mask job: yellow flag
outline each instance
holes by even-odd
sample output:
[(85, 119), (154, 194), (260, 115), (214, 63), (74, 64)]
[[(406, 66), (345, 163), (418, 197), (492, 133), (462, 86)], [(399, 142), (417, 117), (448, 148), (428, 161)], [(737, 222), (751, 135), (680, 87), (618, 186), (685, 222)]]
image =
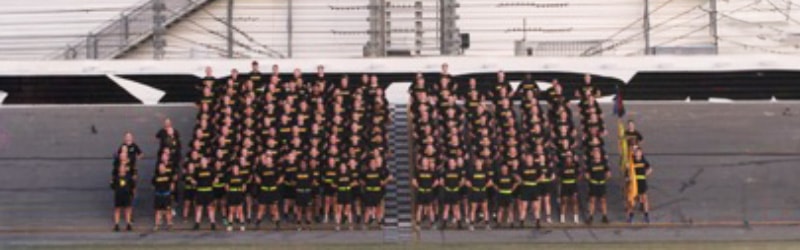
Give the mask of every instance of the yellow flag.
[(637, 184), (635, 176), (636, 176), (634, 167), (632, 154), (627, 143), (625, 136), (625, 129), (622, 121), (618, 119), (618, 132), (620, 148), (620, 168), (623, 173), (627, 173), (628, 178), (628, 182), (626, 184), (626, 200), (631, 207), (635, 203), (635, 199), (637, 194)]

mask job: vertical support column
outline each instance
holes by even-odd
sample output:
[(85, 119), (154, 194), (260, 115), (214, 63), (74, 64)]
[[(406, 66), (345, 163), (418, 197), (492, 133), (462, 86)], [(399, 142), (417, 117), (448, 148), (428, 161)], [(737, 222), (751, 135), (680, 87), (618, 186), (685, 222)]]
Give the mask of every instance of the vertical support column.
[(416, 1), (414, 7), (415, 5), (415, 49), (414, 53), (419, 56), (421, 53), (423, 46), (423, 37), (424, 33), (423, 26), (424, 21), (423, 16), (424, 10), (422, 1)]
[(86, 39), (86, 59), (97, 59), (97, 38), (96, 34), (90, 33), (89, 34)]
[(369, 40), (364, 47), (364, 57), (382, 57), (386, 56), (386, 7), (385, 0), (371, 0), (368, 6), (369, 12), (369, 16), (367, 20), (369, 23), (370, 28), (367, 32), (369, 36)]
[(120, 48), (122, 48), (128, 44), (130, 36), (130, 27), (129, 18), (127, 14), (123, 14), (121, 17), (122, 27), (123, 28), (121, 36)]
[(644, 46), (644, 54), (647, 55), (651, 55), (650, 40), (650, 19), (649, 4), (649, 0), (644, 0), (643, 17), (643, 25), (644, 33), (643, 31), (645, 45)]
[(233, 14), (234, 0), (228, 0), (227, 11), (226, 23), (227, 27), (227, 58), (233, 58), (234, 54), (233, 49)]
[(455, 10), (460, 6), (456, 0), (441, 0), (440, 11), (440, 26), (441, 28), (440, 32), (441, 36), (440, 41), (440, 47), (441, 55), (457, 55), (461, 54), (461, 43), (460, 32), (456, 24), (456, 22), (459, 18)]
[(289, 58), (293, 58), (293, 0), (288, 0), (287, 17), (287, 53)]
[(391, 29), (392, 25), (391, 18), (391, 2), (389, 1), (385, 1), (384, 9), (382, 13), (383, 15), (382, 20), (383, 18), (382, 24), (383, 30), (382, 43), (383, 49), (384, 51), (389, 50), (387, 49), (391, 47)]
[(166, 29), (165, 25), (166, 21), (166, 16), (165, 14), (166, 6), (163, 0), (153, 0), (153, 4), (152, 8), (153, 12), (153, 36), (152, 40), (153, 44), (153, 57), (156, 61), (164, 58), (165, 52), (166, 41), (164, 37)]
[(715, 0), (710, 0), (709, 5), (710, 5), (709, 18), (710, 18), (709, 22), (710, 36), (712, 37), (713, 41), (714, 50), (714, 54), (718, 54), (719, 52), (719, 42), (717, 16), (717, 1)]

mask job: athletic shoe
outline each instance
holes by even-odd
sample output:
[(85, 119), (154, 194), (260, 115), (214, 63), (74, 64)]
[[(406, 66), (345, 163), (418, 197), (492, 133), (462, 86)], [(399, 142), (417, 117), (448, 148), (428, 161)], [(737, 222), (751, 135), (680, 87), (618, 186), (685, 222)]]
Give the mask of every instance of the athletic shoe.
[(244, 232), (246, 229), (244, 225), (241, 225), (240, 227), (240, 231)]
[(118, 224), (115, 224), (114, 228), (113, 226), (113, 231), (115, 232), (119, 232), (120, 230), (120, 228)]
[(644, 218), (645, 223), (649, 224), (650, 222), (649, 216), (650, 215), (646, 214), (645, 213)]
[(535, 225), (536, 229), (540, 229), (541, 227), (541, 221), (540, 219), (536, 219)]
[(200, 226), (199, 223), (195, 223), (193, 227), (194, 232), (195, 231), (199, 230)]
[(587, 217), (586, 222), (587, 225), (591, 225), (593, 221), (593, 216), (591, 215)]
[(126, 229), (128, 231), (132, 231), (133, 229), (132, 230), (132, 225), (131, 224), (127, 224)]
[(215, 223), (211, 223), (211, 231), (215, 231), (216, 229), (216, 224)]
[(233, 230), (233, 226), (229, 225), (228, 227), (227, 225), (227, 231), (230, 232)]
[(607, 224), (609, 224), (609, 220), (607, 216), (605, 215), (603, 215), (602, 219), (602, 223)]

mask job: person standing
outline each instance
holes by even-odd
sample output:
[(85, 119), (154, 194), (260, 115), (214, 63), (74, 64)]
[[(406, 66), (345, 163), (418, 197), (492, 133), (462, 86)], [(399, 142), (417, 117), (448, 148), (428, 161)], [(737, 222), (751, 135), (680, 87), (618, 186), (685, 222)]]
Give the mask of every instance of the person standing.
[(127, 154), (121, 155), (117, 169), (114, 174), (110, 183), (110, 187), (114, 192), (114, 212), (113, 219), (115, 224), (113, 230), (118, 233), (121, 230), (119, 226), (121, 214), (124, 213), (125, 220), (127, 224), (126, 229), (128, 231), (132, 231), (132, 208), (133, 184), (134, 182), (132, 173), (127, 172), (129, 171), (127, 164)]

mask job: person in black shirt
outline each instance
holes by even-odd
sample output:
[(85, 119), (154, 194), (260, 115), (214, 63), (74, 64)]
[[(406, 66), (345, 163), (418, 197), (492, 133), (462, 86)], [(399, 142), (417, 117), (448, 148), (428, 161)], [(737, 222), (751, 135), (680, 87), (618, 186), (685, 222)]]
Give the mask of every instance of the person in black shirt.
[(488, 170), (484, 168), (482, 159), (478, 159), (474, 161), (474, 168), (467, 172), (465, 185), (470, 189), (469, 195), (470, 207), (470, 224), (469, 229), (474, 231), (474, 223), (476, 223), (476, 218), (477, 210), (480, 208), (483, 214), (483, 219), (487, 229), (491, 228), (489, 224), (490, 211), (488, 210), (487, 195), (487, 189), (493, 187), (493, 182)]
[(124, 135), (123, 142), (118, 149), (118, 153), (124, 146), (127, 150), (128, 158), (132, 167), (136, 168), (137, 160), (142, 159), (144, 155), (142, 150), (140, 148), (134, 141), (134, 135), (130, 132), (126, 132)]
[(280, 200), (280, 195), (279, 188), (284, 181), (282, 171), (273, 163), (273, 159), (269, 152), (261, 155), (256, 169), (255, 180), (259, 187), (258, 200), (258, 210), (256, 223), (256, 227), (259, 226), (266, 212), (268, 206), (270, 210), (271, 217), (276, 226), (279, 227), (280, 219), (278, 207), (278, 203)]
[(497, 208), (497, 224), (499, 225), (506, 221), (513, 229), (513, 214), (512, 205), (514, 201), (513, 191), (518, 187), (518, 183), (510, 169), (512, 169), (507, 162), (501, 165), (499, 173), (494, 178), (495, 188), (497, 192), (496, 200)]
[(229, 223), (227, 229), (228, 231), (232, 231), (235, 224), (240, 223), (240, 231), (245, 231), (244, 222), (243, 204), (247, 190), (247, 180), (248, 176), (242, 173), (239, 164), (235, 164), (231, 167), (231, 171), (227, 173), (225, 179), (225, 188), (227, 195), (228, 215), (227, 215)]
[(159, 148), (158, 152), (161, 152), (165, 148), (169, 148), (172, 154), (170, 158), (174, 159), (180, 163), (181, 145), (180, 136), (177, 130), (173, 128), (172, 124), (171, 119), (167, 118), (164, 121), (164, 127), (158, 131), (155, 137), (159, 140)]
[(416, 216), (415, 216), (418, 227), (421, 223), (423, 214), (428, 215), (429, 223), (433, 224), (435, 220), (435, 214), (432, 205), (434, 197), (433, 189), (440, 184), (433, 169), (434, 161), (432, 157), (424, 157), (421, 161), (420, 168), (416, 171), (415, 176), (412, 180), (412, 187), (417, 190), (416, 197)]
[(539, 159), (540, 162), (535, 161), (533, 154), (527, 152), (523, 154), (521, 166), (518, 169), (515, 177), (520, 186), (518, 187), (519, 193), (519, 226), (524, 228), (524, 223), (530, 207), (532, 207), (536, 223), (536, 227), (540, 228), (540, 201), (538, 197), (540, 192), (539, 182), (541, 181), (543, 175), (541, 166), (543, 165), (544, 158)]
[(185, 164), (183, 171), (182, 179), (183, 183), (183, 197), (182, 195), (183, 203), (182, 216), (184, 221), (188, 221), (189, 211), (194, 207), (194, 203), (196, 195), (196, 187), (192, 184), (191, 180), (194, 173), (194, 169), (200, 164), (200, 153), (196, 150), (192, 150), (189, 159)]
[(348, 220), (349, 229), (353, 230), (353, 216), (351, 208), (352, 198), (352, 194), (351, 190), (358, 180), (353, 178), (353, 174), (346, 162), (341, 162), (338, 169), (336, 179), (333, 186), (337, 189), (337, 202), (335, 208), (336, 231), (339, 231), (342, 223), (342, 216), (346, 216)]
[(451, 212), (458, 228), (461, 228), (461, 208), (459, 205), (462, 199), (461, 190), (464, 184), (464, 174), (463, 169), (459, 168), (457, 160), (451, 157), (447, 162), (447, 167), (439, 178), (439, 181), (443, 187), (444, 193), (441, 203), (443, 206), (442, 223), (442, 229), (446, 228)]
[(579, 223), (577, 192), (577, 180), (580, 175), (571, 151), (567, 151), (563, 160), (559, 164), (559, 177), (561, 184), (561, 207), (560, 205), (561, 211), (560, 222), (565, 224), (565, 219), (568, 206), (571, 205), (574, 217), (574, 223)]
[(215, 208), (212, 203), (214, 199), (213, 189), (213, 185), (219, 182), (217, 175), (212, 167), (210, 167), (207, 158), (201, 158), (200, 164), (198, 168), (195, 168), (194, 174), (192, 177), (191, 182), (197, 189), (195, 205), (195, 221), (194, 230), (199, 230), (203, 209), (205, 207), (210, 221), (212, 230), (216, 230), (215, 217)]
[(153, 176), (152, 183), (154, 187), (154, 191), (155, 199), (154, 197), (155, 216), (154, 231), (157, 231), (161, 225), (161, 219), (164, 218), (167, 224), (167, 230), (169, 230), (172, 226), (171, 199), (171, 193), (175, 190), (175, 185), (173, 181), (173, 174), (167, 171), (168, 170), (167, 163), (161, 162), (157, 167), (157, 173)]
[(643, 136), (641, 134), (636, 128), (635, 124), (633, 120), (628, 120), (627, 125), (627, 127), (624, 134), (625, 139), (627, 140), (628, 146), (631, 150), (634, 146), (640, 146), (643, 140)]
[(381, 203), (383, 199), (384, 189), (385, 186), (392, 178), (387, 169), (380, 166), (380, 160), (378, 157), (374, 157), (369, 160), (369, 168), (362, 172), (360, 177), (361, 185), (364, 189), (363, 201), (366, 209), (365, 214), (364, 226), (365, 228), (372, 224), (373, 221), (378, 218), (377, 208)]
[[(650, 164), (644, 156), (641, 147), (637, 146), (633, 146), (633, 164), (635, 176), (627, 176), (627, 178), (635, 178), (637, 185), (637, 193), (638, 201), (641, 205), (642, 212), (644, 213), (644, 219), (645, 223), (650, 223), (649, 216), (649, 200), (647, 194), (648, 187), (647, 178), (653, 173)], [(628, 222), (632, 223), (634, 214), (633, 213), (633, 206), (628, 206)]]
[(601, 154), (600, 148), (596, 148), (592, 151), (590, 160), (587, 161), (587, 170), (584, 175), (589, 182), (589, 203), (588, 205), (589, 213), (586, 223), (591, 224), (593, 220), (593, 216), (595, 212), (595, 205), (599, 200), (600, 206), (600, 210), (603, 216), (601, 221), (608, 224), (606, 196), (606, 182), (611, 176), (611, 172), (605, 159)]
[(121, 213), (124, 211), (125, 220), (127, 224), (126, 231), (132, 231), (132, 206), (131, 206), (133, 194), (133, 187), (132, 185), (134, 182), (132, 174), (128, 172), (128, 168), (126, 165), (128, 160), (126, 155), (121, 155), (120, 162), (116, 169), (115, 173), (112, 177), (110, 184), (110, 188), (114, 191), (114, 207), (113, 218), (115, 225), (113, 230), (118, 232), (120, 230), (119, 225)]
[(303, 224), (306, 224), (305, 229), (309, 231), (312, 219), (313, 191), (317, 184), (314, 172), (308, 165), (308, 160), (302, 160), (299, 165), (300, 165), (295, 175), (295, 190), (296, 196), (294, 209), (295, 213), (296, 222), (298, 225), (298, 232), (303, 229)]

